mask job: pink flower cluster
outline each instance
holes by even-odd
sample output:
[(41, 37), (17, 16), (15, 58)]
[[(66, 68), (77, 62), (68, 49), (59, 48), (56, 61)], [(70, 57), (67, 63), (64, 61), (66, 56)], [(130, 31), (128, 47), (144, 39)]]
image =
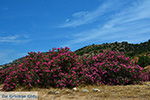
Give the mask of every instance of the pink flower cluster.
[(1, 76), (0, 82), (4, 84), (3, 89), (4, 90), (8, 90), (6, 91), (12, 90), (19, 86), (23, 86), (27, 88), (36, 87), (50, 87), (48, 86), (63, 88), (63, 87), (67, 87), (69, 88), (77, 86), (81, 84), (107, 84), (111, 85), (120, 84), (132, 84), (136, 82), (140, 81), (140, 79), (139, 75), (142, 71), (143, 69), (139, 66), (131, 62), (130, 58), (124, 56), (124, 54), (118, 52), (110, 51), (104, 52), (94, 56), (88, 57), (85, 56), (81, 57), (77, 55), (68, 48), (66, 46), (65, 48), (61, 48), (53, 49), (51, 51), (43, 53), (39, 52), (38, 53), (34, 52), (30, 52), (22, 61), (21, 63), (15, 64), (14, 64), (10, 67), (5, 68), (0, 70), (0, 78)]
[(142, 81), (150, 81), (150, 71), (146, 71), (140, 74), (140, 79), (141, 77)]
[(1, 70), (0, 71), (0, 77), (2, 77), (1, 81), (4, 85), (3, 89), (6, 90), (11, 90), (15, 89), (18, 85), (25, 86), (28, 88), (35, 86), (42, 87), (52, 86), (55, 87), (73, 87), (78, 85), (79, 84), (79, 80), (77, 72), (83, 71), (79, 69), (80, 65), (80, 61), (78, 61), (78, 57), (79, 58), (75, 53), (70, 51), (69, 48), (65, 47), (67, 48), (62, 48), (54, 49), (51, 51), (43, 53), (39, 52), (37, 53), (34, 52), (30, 52), (28, 56), (26, 56), (22, 63), (18, 64), (19, 65), (14, 65), (5, 69)]
[(125, 55), (124, 54), (120, 52), (110, 51), (102, 51), (104, 52), (97, 55), (91, 57), (85, 58), (83, 60), (85, 68), (84, 72), (85, 74), (84, 78), (86, 83), (91, 84), (100, 84), (117, 85), (122, 85), (138, 83), (141, 79), (142, 78), (138, 76), (142, 73), (143, 69), (143, 68), (136, 64), (131, 61), (129, 57), (125, 57)]

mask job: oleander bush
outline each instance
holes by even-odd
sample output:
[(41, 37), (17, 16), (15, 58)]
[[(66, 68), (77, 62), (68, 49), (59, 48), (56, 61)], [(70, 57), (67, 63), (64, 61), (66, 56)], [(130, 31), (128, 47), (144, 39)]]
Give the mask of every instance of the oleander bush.
[(150, 65), (145, 67), (144, 66), (144, 71), (143, 72), (140, 76), (142, 79), (142, 81), (150, 81)]
[(63, 88), (65, 87), (70, 88), (81, 85), (82, 84), (94, 84), (121, 85), (138, 83), (141, 79), (141, 77), (139, 77), (143, 70), (143, 68), (136, 64), (131, 61), (129, 57), (126, 57), (123, 53), (112, 51), (102, 51), (104, 52), (97, 54), (99, 55), (83, 56), (78, 56), (68, 48), (66, 46), (65, 48), (61, 48), (53, 49), (51, 51), (43, 53), (39, 52), (31, 52), (26, 56), (22, 60), (20, 63), (14, 64), (11, 66), (0, 69), (0, 81), (4, 86), (3, 85), (3, 90), (9, 91), (14, 89), (19, 86), (23, 86), (27, 88), (38, 87), (45, 87), (45, 88), (50, 86), (52, 87)]
[(150, 81), (150, 72), (146, 71), (140, 74), (140, 79), (141, 77), (142, 81)]
[(125, 56), (124, 54), (120, 52), (110, 51), (104, 51), (104, 52), (99, 54), (92, 57), (89, 57), (88, 60), (84, 58), (84, 65), (86, 66), (86, 70), (84, 70), (85, 78), (86, 83), (91, 84), (96, 84), (94, 83), (100, 84), (117, 85), (122, 85), (138, 83), (141, 79), (142, 78), (138, 76), (142, 73), (143, 69), (143, 68), (136, 64), (132, 62), (130, 58)]
[(37, 52), (39, 53), (31, 52), (30, 52), (28, 56), (26, 56), (23, 62), (24, 63), (19, 64), (16, 66), (14, 65), (5, 69), (0, 71), (0, 77), (3, 77), (3, 79), (1, 79), (1, 81), (4, 85), (3, 89), (6, 90), (11, 90), (15, 89), (18, 85), (24, 86), (28, 88), (35, 86), (46, 87), (50, 86), (57, 87), (61, 87), (59, 88), (66, 87), (73, 87), (78, 85), (79, 83), (80, 77), (77, 76), (80, 75), (80, 66), (80, 61), (78, 61), (78, 57), (75, 53), (70, 51), (69, 48), (65, 47), (67, 48), (62, 48), (54, 49), (51, 51), (45, 53)]

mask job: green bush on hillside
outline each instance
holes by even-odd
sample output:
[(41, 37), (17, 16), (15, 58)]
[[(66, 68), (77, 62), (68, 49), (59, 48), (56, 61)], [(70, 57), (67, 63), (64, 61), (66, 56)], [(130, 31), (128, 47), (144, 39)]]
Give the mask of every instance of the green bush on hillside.
[(149, 65), (150, 65), (150, 57), (146, 56), (140, 56), (138, 61), (138, 65), (142, 66), (140, 67), (145, 67)]

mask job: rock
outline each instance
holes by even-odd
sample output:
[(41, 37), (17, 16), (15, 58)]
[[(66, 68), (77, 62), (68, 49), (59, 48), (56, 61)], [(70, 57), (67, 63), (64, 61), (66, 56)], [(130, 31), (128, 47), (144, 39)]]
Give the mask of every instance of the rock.
[(100, 90), (96, 88), (93, 88), (93, 92), (100, 92)]
[(55, 94), (59, 94), (60, 92), (59, 91), (55, 91)]
[(78, 90), (75, 86), (73, 89), (73, 91), (77, 91)]
[(70, 90), (65, 90), (65, 94), (66, 92), (68, 94), (69, 92), (69, 94), (73, 92)]
[(48, 94), (59, 94), (61, 92), (57, 91), (49, 91)]
[(82, 92), (89, 92), (89, 90), (85, 89), (83, 89)]

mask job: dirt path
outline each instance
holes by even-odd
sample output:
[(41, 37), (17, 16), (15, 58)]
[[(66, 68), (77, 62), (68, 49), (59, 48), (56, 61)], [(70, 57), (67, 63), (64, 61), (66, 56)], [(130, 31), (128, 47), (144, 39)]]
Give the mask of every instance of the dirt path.
[[(41, 91), (39, 94), (40, 96), (40, 100), (150, 100), (150, 86), (146, 85), (130, 85), (132, 86), (128, 85), (130, 86), (98, 86), (100, 87), (92, 86), (84, 87), (80, 88), (78, 92), (72, 92), (74, 91), (68, 92), (68, 90), (56, 90), (61, 92), (59, 93), (61, 94), (56, 94), (46, 93), (48, 94), (44, 93), (44, 95)], [(93, 92), (92, 90), (93, 88), (97, 88), (101, 91), (99, 92)], [(86, 93), (84, 93), (82, 91), (83, 89), (87, 89), (90, 91)]]
[[(38, 91), (39, 99), (40, 100), (150, 100), (150, 82), (146, 82), (140, 85), (136, 85), (116, 86), (105, 86), (107, 85), (101, 86), (93, 86), (79, 87), (77, 91), (73, 91), (72, 89), (58, 89), (50, 88), (46, 89), (36, 88), (30, 90), (26, 90), (23, 88), (16, 89), (15, 91)], [(93, 88), (96, 88), (100, 90), (99, 92), (95, 92), (94, 93)], [(83, 89), (86, 89), (90, 91), (88, 92), (83, 92)]]

